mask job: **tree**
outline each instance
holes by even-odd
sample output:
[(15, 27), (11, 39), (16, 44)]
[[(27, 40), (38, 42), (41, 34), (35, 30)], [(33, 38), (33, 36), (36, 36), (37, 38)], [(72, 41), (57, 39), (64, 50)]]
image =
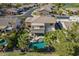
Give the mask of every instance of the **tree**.
[(22, 6), (22, 4), (18, 3), (16, 3), (15, 7), (17, 8)]
[(21, 17), (21, 19), (22, 19), (20, 28), (17, 32), (17, 36), (16, 34), (17, 38), (16, 38), (18, 41), (17, 46), (19, 46), (17, 47), (21, 49), (24, 48), (28, 48), (29, 38), (29, 33), (26, 28), (25, 25), (24, 20), (25, 22), (25, 17)]
[(55, 5), (59, 11), (60, 8), (63, 8), (65, 4), (63, 3), (55, 3)]
[(45, 40), (49, 45), (53, 44), (53, 45), (57, 43), (60, 43), (66, 40), (62, 40), (65, 39), (65, 35), (64, 30), (57, 30), (55, 31), (50, 32), (45, 35)]
[(78, 33), (79, 25), (78, 27), (79, 24), (78, 23), (74, 23), (71, 29), (66, 30), (62, 29), (63, 30), (57, 30), (50, 32), (45, 35), (45, 43), (46, 41), (48, 45), (50, 45), (55, 48), (55, 52), (60, 55), (77, 55), (78, 54), (79, 56), (78, 52), (79, 54), (78, 48), (79, 50), (79, 31)]
[(53, 10), (50, 12), (53, 14), (55, 14), (62, 15), (64, 8), (63, 8), (65, 4), (63, 3), (56, 3), (52, 4), (56, 7), (52, 8)]
[(17, 41), (17, 39), (15, 39), (16, 35), (16, 32), (15, 31), (11, 31), (13, 32), (5, 33), (6, 35), (1, 38), (3, 39), (7, 39), (5, 40), (9, 43), (8, 44), (7, 48), (9, 49), (13, 49)]
[(58, 16), (59, 15), (62, 15), (63, 11), (61, 10), (57, 11)]
[(79, 42), (79, 31), (78, 33), (79, 25), (78, 27), (79, 24), (77, 23), (73, 23), (73, 27), (72, 25), (71, 29), (67, 30), (67, 39), (68, 37), (69, 41), (74, 42), (77, 42), (75, 43)]
[(49, 13), (56, 14), (57, 14), (57, 10), (53, 10)]
[(67, 14), (71, 16), (74, 14), (71, 13), (73, 12), (69, 10), (65, 10), (69, 13)]
[(29, 39), (28, 32), (25, 30), (21, 31), (20, 31), (18, 35), (18, 39), (17, 37), (18, 41), (18, 42), (17, 46), (18, 44), (18, 48), (27, 48), (28, 47)]

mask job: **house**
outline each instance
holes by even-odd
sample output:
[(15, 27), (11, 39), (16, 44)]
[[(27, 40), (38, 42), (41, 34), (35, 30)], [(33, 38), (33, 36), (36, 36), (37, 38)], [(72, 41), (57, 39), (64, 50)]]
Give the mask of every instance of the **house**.
[(17, 9), (15, 8), (9, 8), (7, 9), (6, 7), (6, 14), (10, 15), (14, 15), (17, 14)]
[(47, 33), (47, 32), (55, 30), (54, 25), (55, 27), (56, 19), (55, 18), (46, 16), (34, 16), (36, 17), (31, 17), (26, 19), (25, 21), (26, 27), (30, 28), (32, 34), (37, 34), (38, 35)]
[(67, 8), (65, 9), (71, 11), (73, 15), (77, 15), (79, 12), (79, 8), (73, 8), (75, 7), (71, 8)]
[(36, 10), (32, 12), (33, 17), (34, 16), (41, 15), (48, 16), (49, 15), (49, 11), (48, 11), (44, 9), (39, 9), (41, 10), (37, 9)]
[(49, 5), (45, 5), (45, 6), (41, 8), (44, 9), (50, 12), (52, 11), (52, 4), (47, 4)]
[(9, 16), (3, 16), (5, 17), (0, 17), (0, 30), (4, 29), (9, 30), (11, 30), (15, 28), (18, 28), (16, 27), (20, 25), (20, 21), (17, 17)]
[(46, 6), (41, 6), (41, 8), (39, 8), (33, 11), (32, 14), (33, 16), (42, 15), (46, 16), (50, 16), (49, 12), (53, 11), (52, 10), (51, 8), (53, 7), (50, 5), (44, 5)]
[(38, 15), (47, 15), (45, 16), (49, 15), (49, 12), (47, 10), (41, 9), (43, 10), (39, 10), (35, 12), (37, 16)]
[(74, 23), (79, 22), (79, 17), (77, 16), (56, 16), (56, 20), (58, 24), (59, 22), (61, 27), (62, 25), (62, 28), (67, 29), (71, 29), (71, 28), (73, 24)]
[(57, 21), (63, 21), (74, 22), (78, 22), (79, 21), (79, 17), (77, 16), (64, 16), (66, 15), (62, 16), (58, 15), (59, 16), (55, 16)]
[(71, 21), (69, 20), (70, 16), (63, 16), (57, 15), (56, 17), (55, 15), (57, 23), (59, 21)]

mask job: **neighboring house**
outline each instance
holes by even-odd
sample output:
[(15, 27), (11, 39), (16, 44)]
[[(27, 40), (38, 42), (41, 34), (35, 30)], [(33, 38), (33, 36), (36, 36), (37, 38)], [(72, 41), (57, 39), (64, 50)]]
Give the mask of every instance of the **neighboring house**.
[(56, 21), (56, 19), (52, 17), (44, 16), (34, 16), (36, 17), (31, 17), (26, 19), (25, 21), (26, 27), (29, 27), (31, 31), (32, 34), (38, 34), (38, 35), (47, 33), (47, 32), (55, 30), (55, 26), (54, 28)]
[(71, 28), (73, 24), (73, 23), (78, 22), (79, 22), (79, 17), (77, 16), (56, 16), (57, 23), (61, 23), (60, 26), (62, 25), (62, 28), (67, 29), (71, 29)]
[(79, 12), (79, 10), (72, 10), (72, 14), (75, 15), (77, 15)]
[(79, 16), (70, 16), (70, 20), (73, 22), (79, 22)]
[(42, 8), (50, 12), (52, 11), (52, 6), (53, 5), (50, 4), (46, 5), (43, 7)]
[(17, 9), (15, 8), (9, 8), (7, 9), (6, 7), (6, 14), (10, 15), (14, 15), (17, 14)]
[(45, 16), (46, 14), (46, 16), (49, 15), (49, 11), (45, 10), (46, 9), (42, 9), (40, 10), (38, 9), (32, 12), (32, 16), (43, 15)]
[(49, 15), (49, 11), (42, 9), (44, 10), (40, 10), (36, 12), (38, 16), (39, 15), (47, 15), (45, 16)]
[(75, 7), (71, 8), (67, 8), (65, 9), (71, 11), (73, 15), (75, 15), (79, 13), (79, 8), (73, 8)]
[(67, 16), (55, 16), (56, 18), (57, 23), (59, 21), (70, 21), (69, 18), (71, 17)]
[(11, 29), (18, 28), (16, 27), (20, 25), (20, 20), (16, 17), (8, 16), (4, 16), (6, 17), (0, 17), (0, 29), (9, 30), (13, 30)]
[(48, 13), (52, 11), (52, 6), (50, 5), (44, 5), (46, 6), (41, 6), (41, 8), (39, 8), (32, 12), (32, 15), (35, 16), (40, 15), (49, 16), (50, 14)]
[(61, 23), (63, 27), (63, 28), (67, 30), (67, 29), (71, 29), (71, 27), (72, 27), (74, 22), (70, 22), (62, 21)]

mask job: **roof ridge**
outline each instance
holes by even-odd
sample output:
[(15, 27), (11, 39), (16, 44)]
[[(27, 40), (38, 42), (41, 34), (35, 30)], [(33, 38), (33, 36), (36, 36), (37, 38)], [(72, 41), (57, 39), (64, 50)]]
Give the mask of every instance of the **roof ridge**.
[(38, 19), (39, 18), (41, 17), (39, 16), (36, 17), (35, 15), (32, 21), (32, 22)]

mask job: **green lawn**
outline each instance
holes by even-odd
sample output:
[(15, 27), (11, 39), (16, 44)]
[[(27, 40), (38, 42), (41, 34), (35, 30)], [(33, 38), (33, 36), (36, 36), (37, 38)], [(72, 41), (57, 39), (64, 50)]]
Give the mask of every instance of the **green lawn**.
[(65, 8), (79, 8), (79, 3), (67, 3), (65, 6)]
[(2, 53), (4, 52), (0, 52), (0, 56), (56, 56), (56, 54), (52, 53), (47, 53), (35, 52), (26, 52), (26, 54), (21, 54), (20, 52), (16, 53), (18, 52), (8, 52)]

